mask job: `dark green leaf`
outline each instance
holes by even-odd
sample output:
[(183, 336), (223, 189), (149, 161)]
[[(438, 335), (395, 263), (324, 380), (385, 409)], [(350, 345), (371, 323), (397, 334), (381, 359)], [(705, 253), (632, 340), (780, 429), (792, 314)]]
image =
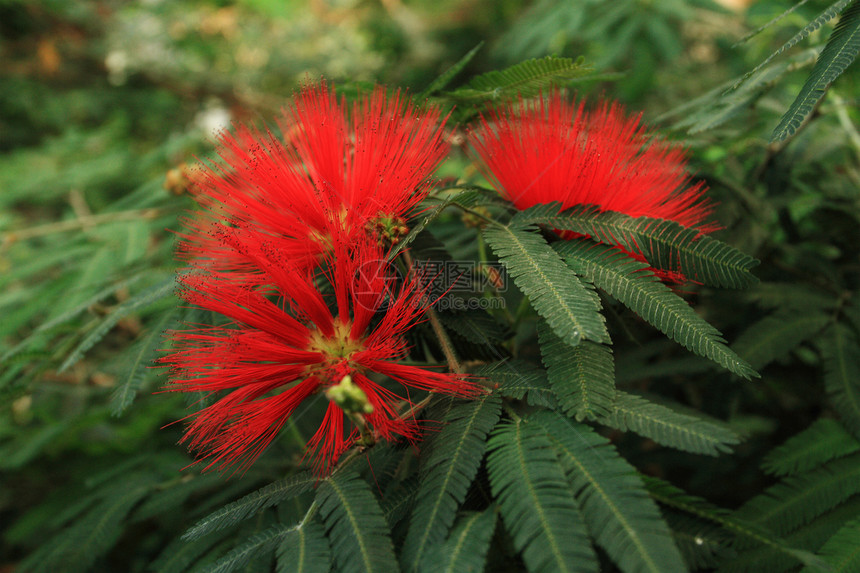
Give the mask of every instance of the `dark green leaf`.
[(223, 507), (204, 518), (192, 527), (183, 535), (184, 539), (191, 540), (226, 527), (230, 527), (243, 520), (252, 516), (261, 510), (310, 490), (319, 478), (308, 472), (303, 472), (274, 482)]
[(456, 523), (447, 540), (443, 543), (434, 547), (432, 551), (426, 554), (420, 569), (420, 573), (447, 573), (480, 572), (485, 570), (485, 562), (490, 543), (496, 524), (496, 509), (492, 506), (483, 512), (470, 512), (463, 514)]
[(577, 506), (563, 470), (551, 444), (542, 427), (535, 423), (517, 420), (499, 425), (490, 438), (487, 464), (492, 492), (499, 505), (505, 527), (512, 537), (514, 546), (522, 555), (528, 570), (533, 573), (578, 572), (596, 572), (598, 568), (596, 559), (588, 538), (582, 516)]
[(762, 468), (770, 474), (778, 476), (794, 475), (816, 468), (833, 459), (845, 456), (860, 450), (860, 442), (850, 434), (835, 420), (827, 418), (823, 418), (818, 420), (805, 430), (789, 439), (782, 445), (768, 452), (763, 461)]
[(823, 312), (792, 310), (778, 311), (751, 325), (740, 335), (731, 347), (755, 369), (762, 369), (773, 361), (784, 357), (803, 342), (817, 335), (829, 320), (829, 315)]
[(614, 363), (611, 350), (608, 346), (584, 340), (574, 347), (570, 347), (557, 336), (542, 319), (538, 324), (538, 333), (541, 346), (542, 359), (547, 369), (547, 375), (549, 383), (565, 412), (581, 421), (586, 418), (592, 419), (609, 415), (612, 410), (615, 396)]
[(310, 519), (286, 534), (283, 538), (277, 550), (277, 573), (326, 573), (330, 571), (331, 560), (329, 544), (325, 536), (325, 530), (317, 521)]
[(610, 443), (588, 426), (570, 421), (553, 412), (542, 412), (528, 418), (544, 427), (564, 466), (591, 535), (625, 573), (684, 571), (683, 560), (656, 505), (650, 498), (634, 468), (621, 457)]
[[(860, 2), (855, 1), (842, 12), (838, 23), (828, 40), (807, 80), (797, 97), (781, 119), (771, 137), (771, 142), (780, 142), (794, 135), (811, 114), (818, 103), (824, 96), (829, 87), (853, 62), (860, 50)], [(838, 2), (832, 6), (838, 6)]]
[(596, 293), (576, 276), (538, 233), (524, 227), (501, 227), (489, 226), (484, 229), (484, 238), (504, 265), (518, 287), (528, 297), (534, 309), (543, 316), (558, 336), (568, 344), (574, 346), (584, 339), (600, 342), (609, 340), (603, 317), (600, 313), (600, 303)]
[(388, 527), (379, 505), (368, 484), (353, 471), (337, 471), (321, 483), (317, 493), (317, 501), (320, 505), (320, 514), (325, 524), (334, 562), (342, 573), (389, 573), (398, 571), (398, 565), (394, 553)]
[(601, 212), (591, 206), (579, 206), (560, 212), (560, 204), (554, 203), (533, 207), (517, 215), (515, 221), (524, 224), (538, 224), (554, 229), (572, 231), (592, 238), (603, 243), (619, 246), (629, 252), (641, 253), (652, 267), (682, 274), (689, 279), (711, 286), (727, 288), (745, 288), (757, 283), (758, 279), (749, 270), (759, 264), (757, 260), (710, 236), (700, 234), (697, 230), (684, 227), (672, 221), (643, 217), (635, 218), (616, 212)]
[(668, 288), (648, 269), (648, 265), (635, 260), (619, 249), (585, 240), (574, 240), (557, 244), (555, 248), (575, 272), (614, 297), (662, 332), (692, 352), (708, 358), (732, 372), (748, 379), (758, 374), (727, 346), (719, 331), (703, 319), (682, 299)]
[(834, 323), (827, 330), (820, 346), (824, 360), (825, 374), (825, 387), (832, 405), (839, 414), (842, 421), (855, 437), (860, 437), (860, 344), (851, 329), (839, 323)]
[(462, 503), (483, 459), (487, 434), (498, 421), (501, 407), (501, 399), (493, 396), (460, 404), (451, 409), (444, 419), (445, 426), (428, 440), (426, 448), (427, 456), (408, 531), (403, 547), (401, 561), (404, 571), (413, 571), (421, 563), (428, 549), (442, 542), (453, 522), (458, 508)]
[(740, 442), (738, 436), (722, 424), (702, 418), (676, 412), (663, 405), (652, 403), (641, 397), (623, 392), (618, 392), (613, 411), (610, 415), (598, 420), (600, 423), (622, 431), (632, 431), (640, 435), (651, 439), (660, 444), (688, 452), (716, 456), (723, 452), (731, 452), (730, 446)]

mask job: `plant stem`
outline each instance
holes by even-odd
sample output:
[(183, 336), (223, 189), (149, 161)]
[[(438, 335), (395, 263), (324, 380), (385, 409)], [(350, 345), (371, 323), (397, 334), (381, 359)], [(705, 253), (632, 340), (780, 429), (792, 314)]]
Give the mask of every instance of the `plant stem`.
[[(439, 319), (438, 315), (432, 307), (428, 306), (426, 311), (429, 321), (438, 340), (441, 348), (445, 356), (451, 371), (457, 374), (464, 374), (463, 370), (458, 360), (454, 351), (453, 346)], [(410, 272), (414, 272), (414, 262), (409, 251), (403, 251), (403, 255)]]
[(3, 236), (3, 242), (12, 242), (57, 233), (79, 230), (106, 223), (146, 219), (150, 220), (165, 214), (169, 210), (149, 208), (144, 209), (106, 213), (98, 215), (83, 216), (72, 220), (55, 222), (23, 229), (7, 231)]

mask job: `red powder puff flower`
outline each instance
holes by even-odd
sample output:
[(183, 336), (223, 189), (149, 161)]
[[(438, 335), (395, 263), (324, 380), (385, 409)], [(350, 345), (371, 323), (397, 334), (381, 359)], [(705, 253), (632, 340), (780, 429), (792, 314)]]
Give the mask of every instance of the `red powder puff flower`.
[(447, 151), (439, 109), (431, 108), (419, 111), (399, 93), (389, 97), (381, 87), (349, 107), (325, 83), (304, 88), (285, 112), (281, 123), (286, 141), (242, 125), (232, 133), (221, 133), (218, 139), (221, 162), (203, 167), (194, 178), (197, 199), (205, 206), (205, 216), (189, 223), (180, 252), (197, 265), (231, 272), (236, 280), (242, 272), (251, 283), (259, 276), (257, 270), (232, 255), (232, 248), (221, 241), (226, 228), (245, 228), (282, 239), (279, 247), (297, 266), (314, 267), (331, 247), (332, 235), (352, 237), (369, 233), (395, 240), (405, 230), (404, 219), (429, 190), (428, 179)]
[(620, 105), (604, 103), (592, 111), (585, 110), (583, 104), (570, 103), (557, 91), (533, 102), (520, 101), (490, 112), (472, 135), (472, 144), (483, 163), (481, 170), (502, 195), (521, 209), (544, 203), (560, 202), (564, 208), (580, 205), (592, 205), (603, 211), (619, 212), (630, 216), (666, 219), (703, 232), (713, 231), (717, 227), (705, 221), (713, 209), (703, 198), (705, 188), (702, 183), (690, 184), (684, 151), (648, 134), (640, 123), (640, 116), (626, 117)]
[[(297, 269), (280, 250), (280, 241), (258, 233), (238, 230), (222, 239), (241, 258), (258, 268), (269, 288), (232, 283), (223, 275), (188, 274), (181, 279), (185, 301), (228, 317), (233, 324), (205, 326), (171, 333), (177, 349), (159, 361), (171, 367), (170, 391), (216, 393), (219, 399), (195, 415), (182, 440), (213, 466), (247, 468), (271, 442), (298, 405), (315, 394), (324, 393), (329, 401), (322, 423), (306, 446), (314, 454), (317, 473), (325, 473), (349, 445), (402, 436), (413, 442), (419, 433), (415, 419), (409, 415), (411, 404), (408, 388), (466, 397), (478, 394), (482, 390), (473, 382), (455, 374), (441, 373), (398, 362), (408, 350), (402, 335), (421, 318), (426, 309), (423, 289), (411, 281), (396, 289), (379, 246), (368, 239), (348, 248), (336, 240), (321, 270)], [(403, 397), (386, 388), (385, 377), (408, 390)], [(330, 283), (334, 301), (325, 299), (319, 282)]]

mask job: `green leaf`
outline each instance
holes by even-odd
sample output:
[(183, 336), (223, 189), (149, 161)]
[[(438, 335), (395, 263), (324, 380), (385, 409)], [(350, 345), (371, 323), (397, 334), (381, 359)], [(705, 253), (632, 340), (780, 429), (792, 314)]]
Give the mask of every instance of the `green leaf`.
[(188, 474), (179, 482), (174, 482), (159, 488), (134, 510), (133, 521), (137, 522), (156, 517), (170, 514), (183, 504), (190, 496), (205, 488), (216, 488), (223, 483), (223, 477), (213, 473), (205, 475)]
[(860, 344), (851, 329), (839, 323), (834, 323), (827, 330), (820, 345), (824, 361), (825, 373), (825, 387), (832, 406), (839, 414), (842, 421), (855, 437), (860, 437)]
[(860, 450), (860, 442), (845, 430), (837, 421), (827, 418), (822, 418), (813, 423), (809, 428), (787, 440), (784, 444), (770, 451), (764, 458), (762, 468), (771, 475), (780, 476), (795, 475), (818, 467), (831, 460), (851, 454)]
[(830, 320), (829, 315), (822, 312), (791, 310), (782, 310), (770, 315), (748, 327), (736, 340), (732, 348), (754, 368), (760, 370), (775, 360), (781, 359), (803, 342), (815, 336)]
[(524, 61), (500, 71), (491, 71), (473, 78), (467, 86), (448, 93), (450, 97), (462, 100), (496, 100), (501, 98), (518, 96), (530, 97), (551, 86), (565, 83), (591, 75), (595, 71), (592, 67), (585, 65), (584, 58), (574, 59), (548, 56), (543, 58)]
[[(829, 538), (836, 534), (840, 528), (860, 514), (860, 497), (855, 496), (833, 509), (827, 512), (783, 538), (784, 544), (788, 547), (802, 548), (807, 551), (819, 551)], [(733, 552), (737, 555), (723, 562), (721, 571), (746, 571), (754, 573), (765, 571), (776, 573), (796, 571), (798, 563), (796, 557), (767, 545), (759, 545), (739, 552)], [(818, 555), (808, 561), (813, 571), (828, 572), (826, 560)]]
[(442, 542), (453, 522), (458, 508), (462, 504), (481, 463), (486, 446), (486, 436), (500, 418), (501, 402), (499, 398), (491, 396), (481, 400), (475, 400), (458, 405), (451, 409), (444, 419), (445, 426), (428, 440), (425, 452), (426, 464), (422, 470), (423, 476), (419, 486), (408, 532), (403, 546), (401, 561), (404, 571), (414, 571), (422, 561), (428, 549)]
[(529, 297), (532, 306), (547, 322), (561, 339), (571, 346), (575, 346), (583, 339), (599, 342), (608, 341), (608, 336), (600, 309), (600, 302), (595, 292), (587, 286), (572, 272), (539, 234), (532, 229), (520, 227), (499, 227), (489, 226), (484, 229), (485, 239), (522, 292)]
[(254, 535), (219, 559), (213, 564), (205, 568), (206, 573), (230, 573), (244, 566), (253, 560), (273, 552), (286, 537), (300, 526), (293, 525), (275, 524), (262, 532)]
[(503, 326), (484, 310), (472, 310), (445, 312), (439, 312), (438, 315), (443, 325), (465, 339), (475, 344), (490, 345), (501, 343), (505, 337), (505, 332)]
[(352, 471), (337, 471), (322, 482), (317, 492), (317, 501), (320, 505), (320, 514), (325, 524), (334, 560), (341, 573), (368, 572), (387, 573), (397, 571), (398, 567), (387, 525), (381, 509), (368, 484)]
[(706, 570), (713, 570), (729, 553), (728, 545), (730, 537), (722, 528), (715, 524), (705, 522), (699, 518), (667, 510), (665, 517), (670, 528), (675, 542), (688, 569), (693, 571)]
[(860, 492), (860, 454), (855, 453), (832, 461), (814, 470), (786, 478), (749, 501), (736, 511), (736, 516), (749, 522), (765, 527), (779, 535), (785, 535), (852, 496)]
[(174, 307), (162, 313), (159, 319), (153, 324), (149, 326), (148, 332), (136, 342), (130, 352), (130, 359), (126, 366), (124, 375), (117, 383), (110, 399), (110, 407), (112, 415), (119, 416), (134, 400), (138, 391), (151, 368), (158, 351), (163, 344), (162, 339), (165, 330), (176, 321), (179, 313), (178, 308)]
[(739, 46), (759, 34), (766, 29), (772, 26), (808, 2), (810, 0), (800, 0), (787, 9), (783, 12), (766, 23), (762, 25), (742, 38), (732, 46), (734, 48)]
[(168, 277), (128, 299), (111, 310), (94, 329), (90, 331), (69, 355), (59, 368), (61, 373), (79, 361), (87, 351), (100, 341), (120, 320), (130, 314), (148, 306), (155, 302), (168, 296), (173, 292), (175, 281), (172, 272)]
[(420, 569), (420, 573), (445, 573), (478, 572), (485, 570), (485, 562), (491, 539), (496, 526), (496, 508), (492, 506), (482, 512), (465, 512), (456, 523), (447, 540), (434, 548), (432, 552), (426, 554)]
[(807, 551), (788, 547), (785, 542), (760, 526), (733, 515), (729, 515), (729, 512), (695, 496), (689, 494), (669, 483), (659, 479), (647, 476), (642, 476), (643, 481), (652, 498), (662, 505), (717, 523), (740, 539), (750, 540), (770, 547), (806, 564), (815, 564), (821, 562), (816, 556)]
[(265, 508), (276, 505), (282, 501), (296, 496), (310, 490), (319, 479), (310, 472), (303, 472), (266, 485), (258, 490), (224, 506), (201, 520), (191, 528), (183, 535), (183, 539), (191, 540), (221, 529), (232, 526), (239, 522), (252, 516)]
[[(780, 142), (794, 135), (800, 127), (812, 113), (815, 107), (824, 96), (829, 87), (853, 62), (860, 50), (860, 2), (855, 1), (842, 12), (839, 21), (827, 42), (809, 76), (797, 97), (783, 116), (771, 136), (771, 143)], [(832, 6), (838, 6), (838, 2)]]
[(187, 570), (189, 566), (200, 561), (201, 557), (228, 535), (232, 535), (232, 532), (224, 530), (214, 535), (203, 538), (187, 541), (178, 537), (173, 539), (150, 566), (150, 570), (160, 573), (181, 573)]
[(607, 346), (589, 341), (583, 341), (573, 348), (559, 338), (542, 319), (538, 324), (538, 330), (542, 359), (547, 369), (548, 381), (566, 414), (580, 421), (586, 418), (592, 419), (609, 415), (612, 411), (615, 395), (614, 363), (611, 349)]
[[(769, 63), (777, 56), (794, 46), (805, 39), (812, 33), (837, 16), (839, 12), (852, 0), (838, 0), (817, 17), (806, 25), (776, 51), (771, 54), (762, 62), (753, 69), (747, 73), (730, 88), (730, 91), (735, 90), (749, 78)], [(760, 31), (803, 4), (809, 0), (803, 0), (757, 31)]]
[(329, 543), (325, 536), (325, 530), (317, 521), (310, 519), (286, 534), (283, 538), (277, 550), (277, 573), (329, 573), (331, 560)]
[(621, 431), (632, 431), (640, 435), (651, 439), (660, 444), (677, 449), (694, 453), (716, 456), (723, 452), (731, 452), (730, 446), (739, 443), (739, 437), (724, 425), (698, 417), (676, 412), (663, 405), (652, 403), (641, 397), (619, 391), (616, 400), (614, 410), (610, 415), (598, 420), (598, 422)]
[(106, 553), (118, 540), (123, 530), (122, 523), (137, 503), (150, 492), (155, 480), (153, 475), (138, 474), (126, 477), (121, 488), (117, 487), (110, 489), (103, 501), (95, 505), (84, 515), (78, 518), (61, 533), (43, 544), (41, 548), (30, 556), (20, 564), (20, 570), (35, 573), (41, 572), (52, 573), (58, 571), (73, 573), (89, 571), (92, 564)]
[(619, 455), (609, 441), (584, 424), (575, 423), (553, 412), (541, 412), (528, 418), (544, 427), (564, 466), (590, 533), (625, 573), (680, 571), (685, 569), (681, 556), (673, 541), (669, 528), (663, 520), (656, 505), (648, 495), (635, 469)]
[(487, 465), (492, 492), (499, 505), (506, 529), (512, 536), (514, 546), (521, 554), (530, 573), (571, 572), (578, 571), (597, 572), (598, 565), (587, 535), (583, 520), (553, 447), (541, 426), (521, 420), (500, 424), (490, 438)]
[(556, 250), (576, 273), (617, 299), (656, 328), (692, 352), (708, 358), (732, 372), (748, 379), (758, 374), (733, 351), (727, 347), (719, 331), (702, 318), (682, 299), (661, 282), (648, 268), (647, 264), (637, 261), (619, 249), (585, 240), (571, 240), (555, 245)]
[[(831, 573), (849, 573), (860, 571), (860, 519), (855, 519), (845, 525), (825, 543), (819, 552), (829, 566)], [(800, 573), (811, 573), (814, 569), (804, 568)]]
[(483, 46), (485, 42), (481, 41), (452, 66), (434, 80), (421, 92), (415, 96), (416, 101), (420, 102), (429, 96), (445, 88), (453, 79), (457, 75), (465, 68)]
[(701, 235), (697, 230), (684, 227), (672, 221), (643, 217), (635, 218), (619, 213), (606, 211), (601, 212), (592, 206), (579, 206), (560, 212), (560, 204), (552, 203), (533, 207), (516, 215), (516, 221), (525, 224), (539, 224), (553, 229), (572, 231), (592, 238), (600, 242), (618, 246), (629, 252), (641, 253), (652, 267), (669, 271), (681, 273), (689, 279), (710, 286), (726, 288), (746, 288), (759, 281), (749, 270), (758, 264), (757, 260), (708, 235)]
[(546, 371), (526, 361), (510, 360), (489, 364), (476, 371), (475, 375), (487, 377), (497, 384), (495, 391), (502, 396), (520, 400), (524, 398), (529, 405), (556, 408), (558, 401), (548, 382)]

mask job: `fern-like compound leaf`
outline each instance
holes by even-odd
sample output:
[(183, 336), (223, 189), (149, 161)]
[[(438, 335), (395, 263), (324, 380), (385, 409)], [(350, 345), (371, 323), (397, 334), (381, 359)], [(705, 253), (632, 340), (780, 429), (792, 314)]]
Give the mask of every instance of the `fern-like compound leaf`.
[(839, 413), (841, 420), (854, 436), (860, 438), (860, 342), (851, 329), (839, 323), (834, 323), (827, 330), (820, 346), (824, 360), (825, 374), (825, 387), (832, 406)]
[(571, 240), (555, 245), (556, 250), (576, 273), (614, 297), (662, 332), (692, 352), (708, 358), (732, 372), (748, 379), (757, 375), (753, 368), (727, 346), (719, 331), (698, 315), (686, 302), (667, 287), (649, 270), (647, 264), (637, 261), (619, 249), (587, 240)]
[(486, 436), (500, 418), (501, 400), (496, 396), (457, 405), (451, 409), (444, 419), (445, 426), (430, 438), (426, 444), (427, 460), (417, 494), (408, 532), (402, 550), (401, 563), (404, 571), (416, 570), (429, 549), (443, 541), (454, 521), (458, 508), (463, 501), (481, 463), (486, 446)]
[(201, 520), (187, 531), (182, 537), (187, 540), (195, 539), (207, 534), (233, 525), (256, 514), (263, 509), (276, 505), (282, 501), (296, 496), (310, 490), (318, 479), (311, 472), (302, 472), (267, 485), (239, 499), (224, 506)]
[(325, 524), (334, 562), (342, 573), (387, 573), (399, 570), (388, 528), (381, 509), (369, 485), (353, 471), (336, 471), (319, 486), (316, 499), (320, 506), (320, 514)]
[(739, 517), (700, 498), (689, 494), (669, 483), (659, 479), (647, 476), (641, 476), (652, 498), (660, 504), (718, 524), (741, 540), (754, 543), (763, 544), (779, 552), (805, 564), (818, 564), (822, 561), (811, 553), (807, 551), (787, 546), (784, 541), (759, 525), (750, 522)]
[(575, 346), (583, 339), (599, 342), (608, 341), (608, 335), (600, 309), (599, 299), (591, 287), (584, 284), (567, 266), (556, 253), (534, 229), (520, 226), (501, 227), (487, 226), (484, 231), (485, 239), (505, 267), (517, 286), (530, 300), (533, 307), (547, 322), (561, 339), (571, 346)]
[[(820, 551), (826, 542), (838, 532), (840, 528), (860, 515), (860, 498), (855, 496), (836, 508), (821, 515), (810, 523), (783, 537), (783, 541), (786, 547), (803, 548), (807, 551)], [(768, 545), (759, 545), (734, 553), (736, 555), (722, 562), (719, 573), (739, 573), (743, 572), (756, 573), (764, 571), (778, 573), (796, 571), (798, 564), (795, 556)], [(830, 571), (826, 560), (820, 554), (810, 557), (806, 555), (807, 571), (824, 572)]]
[(72, 573), (83, 573), (91, 570), (91, 566), (109, 550), (118, 540), (123, 530), (123, 521), (135, 506), (150, 492), (156, 481), (156, 476), (147, 474), (134, 474), (126, 477), (123, 483), (106, 491), (102, 501), (92, 506), (88, 512), (77, 518), (63, 531), (49, 540), (20, 564), (20, 570), (35, 573), (53, 573), (57, 571)]
[(482, 512), (466, 512), (458, 519), (449, 536), (442, 544), (434, 547), (432, 552), (425, 555), (420, 569), (420, 573), (447, 573), (474, 572), (484, 571), (487, 553), (497, 520), (495, 507), (491, 507)]
[(832, 461), (821, 467), (805, 473), (788, 477), (749, 501), (736, 511), (737, 517), (766, 528), (782, 536), (794, 530), (854, 495), (860, 492), (860, 452)]
[(609, 415), (612, 409), (615, 397), (614, 362), (611, 349), (607, 346), (589, 341), (582, 341), (576, 347), (571, 347), (561, 340), (542, 319), (538, 324), (538, 332), (543, 362), (547, 368), (548, 381), (565, 412), (580, 421), (586, 418), (592, 419)]
[(809, 428), (787, 440), (784, 444), (770, 451), (764, 458), (762, 468), (771, 475), (780, 476), (795, 475), (818, 467), (834, 459), (860, 451), (860, 441), (845, 430), (843, 426), (833, 419), (822, 418), (812, 424)]
[(498, 344), (504, 340), (505, 334), (504, 327), (485, 311), (477, 309), (473, 310), (449, 312), (439, 312), (438, 315), (443, 325), (465, 339), (475, 344), (488, 345)]
[(547, 88), (591, 75), (595, 69), (586, 65), (582, 57), (576, 60), (551, 56), (528, 60), (514, 65), (502, 70), (491, 71), (476, 77), (466, 86), (449, 93), (450, 97), (462, 100), (494, 100), (511, 97), (530, 97)]
[(621, 213), (597, 210), (594, 206), (579, 206), (560, 212), (560, 203), (552, 203), (533, 207), (515, 216), (515, 223), (526, 224), (537, 224), (560, 230), (572, 231), (592, 238), (603, 243), (619, 246), (629, 252), (641, 253), (652, 267), (674, 272), (680, 272), (689, 279), (711, 286), (727, 288), (745, 288), (757, 283), (758, 279), (749, 270), (759, 264), (757, 260), (726, 244), (708, 235), (702, 235), (695, 229), (687, 228), (672, 221), (644, 217), (634, 218)]
[(191, 541), (187, 541), (179, 537), (173, 539), (152, 563), (149, 570), (161, 573), (185, 573), (192, 564), (199, 563), (203, 555), (208, 552), (228, 535), (233, 535), (233, 531), (223, 530), (218, 533)]
[(731, 452), (730, 446), (739, 443), (740, 439), (733, 431), (718, 422), (699, 417), (677, 412), (666, 406), (650, 402), (642, 397), (618, 391), (612, 414), (602, 418), (597, 422), (622, 431), (632, 431), (641, 436), (649, 438), (662, 445), (694, 453), (716, 456), (723, 452)]
[(253, 560), (261, 558), (274, 552), (275, 550), (285, 538), (296, 530), (298, 526), (294, 525), (276, 524), (261, 532), (248, 538), (245, 542), (239, 545), (205, 569), (206, 573), (231, 573), (240, 569)]
[(512, 537), (514, 546), (522, 555), (528, 570), (533, 573), (597, 572), (598, 564), (586, 532), (586, 528), (561, 464), (549, 439), (540, 425), (519, 420), (499, 425), (490, 437), (487, 465), (492, 492), (499, 506), (505, 527)]
[(165, 330), (174, 325), (178, 319), (178, 309), (174, 308), (162, 313), (140, 340), (136, 342), (130, 353), (130, 358), (124, 369), (124, 375), (117, 383), (110, 399), (110, 408), (113, 415), (119, 416), (134, 400), (147, 375), (151, 370), (152, 364), (157, 355), (158, 350), (163, 347), (162, 338)]
[[(767, 57), (764, 61), (748, 72), (729, 89), (734, 91), (749, 78), (769, 63), (776, 57), (805, 39), (811, 34), (819, 29), (825, 24), (837, 16), (842, 9), (853, 0), (838, 0), (821, 14), (806, 25), (778, 49)], [(804, 0), (789, 9), (786, 13), (794, 10), (801, 4), (805, 3), (808, 0)]]
[(771, 142), (779, 142), (793, 136), (810, 115), (829, 87), (853, 62), (860, 51), (860, 1), (854, 0), (842, 13), (838, 23), (828, 40), (809, 76), (797, 97), (783, 116), (771, 136)]
[(534, 406), (541, 406), (554, 409), (558, 406), (558, 400), (550, 385), (545, 371), (529, 362), (517, 360), (509, 360), (486, 365), (476, 371), (476, 375), (489, 378), (497, 385), (495, 392), (502, 396), (519, 400), (525, 399), (528, 404)]
[(325, 536), (325, 531), (321, 524), (314, 519), (310, 519), (285, 534), (282, 539), (277, 549), (277, 573), (329, 573), (331, 563), (329, 543)]
[(174, 289), (175, 279), (171, 273), (167, 278), (135, 295), (118, 305), (106, 315), (98, 325), (85, 336), (69, 355), (59, 368), (60, 372), (64, 371), (79, 361), (87, 351), (100, 341), (121, 319), (152, 304), (157, 301), (171, 295)]
[[(860, 519), (854, 519), (845, 525), (825, 543), (820, 552), (825, 561), (829, 565), (831, 573), (848, 573), (860, 570)], [(813, 573), (814, 569), (804, 568), (800, 573)]]
[(788, 310), (779, 311), (762, 319), (748, 327), (736, 340), (732, 346), (740, 356), (746, 360), (754, 368), (759, 370), (776, 360), (783, 358), (803, 342), (816, 336), (830, 320), (829, 315), (823, 312)]
[(557, 413), (545, 411), (531, 416), (529, 420), (543, 426), (565, 469), (589, 530), (597, 542), (625, 573), (661, 573), (665, 571), (684, 571), (685, 567), (671, 534), (656, 505), (648, 495), (635, 469), (621, 457), (607, 439), (599, 435), (590, 427), (564, 418)]
[(692, 571), (711, 570), (715, 568), (729, 552), (728, 545), (730, 537), (721, 527), (716, 524), (707, 522), (697, 517), (674, 512), (667, 511), (665, 517), (670, 528), (675, 542), (688, 569)]
[(468, 64), (480, 50), (483, 46), (485, 42), (481, 41), (454, 64), (434, 80), (421, 92), (415, 96), (415, 100), (420, 104), (426, 98), (445, 88)]

